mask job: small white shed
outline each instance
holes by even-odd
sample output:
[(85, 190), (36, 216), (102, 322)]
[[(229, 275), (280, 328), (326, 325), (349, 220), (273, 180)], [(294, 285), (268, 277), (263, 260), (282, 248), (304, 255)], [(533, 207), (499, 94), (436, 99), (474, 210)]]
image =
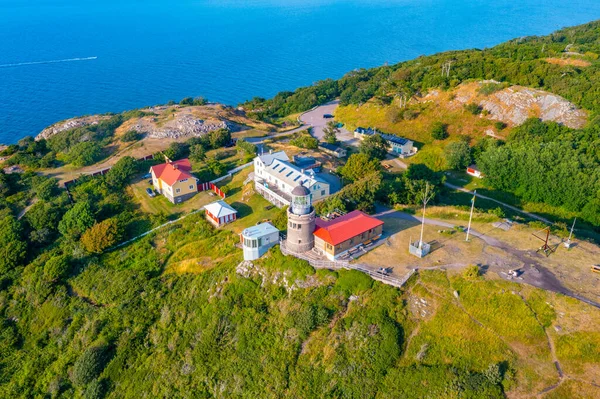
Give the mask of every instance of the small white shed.
[(266, 253), (270, 248), (279, 243), (279, 230), (270, 223), (266, 222), (258, 225), (247, 228), (240, 234), (240, 237), (243, 249), (244, 260), (256, 260)]

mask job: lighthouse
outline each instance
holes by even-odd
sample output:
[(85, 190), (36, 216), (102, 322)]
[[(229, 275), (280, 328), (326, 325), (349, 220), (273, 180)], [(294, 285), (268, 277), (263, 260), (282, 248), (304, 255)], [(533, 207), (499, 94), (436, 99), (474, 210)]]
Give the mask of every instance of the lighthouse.
[(301, 185), (299, 185), (291, 191), (291, 202), (287, 212), (288, 220), (288, 224), (286, 246), (289, 251), (297, 253), (302, 253), (311, 250), (314, 246), (315, 214), (314, 208), (312, 207), (310, 190)]

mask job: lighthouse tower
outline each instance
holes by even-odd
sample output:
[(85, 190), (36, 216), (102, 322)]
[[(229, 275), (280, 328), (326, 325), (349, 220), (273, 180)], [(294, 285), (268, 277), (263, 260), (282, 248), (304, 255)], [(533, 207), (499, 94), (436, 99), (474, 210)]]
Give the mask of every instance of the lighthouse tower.
[(289, 251), (297, 253), (302, 253), (311, 250), (314, 246), (314, 238), (313, 233), (315, 229), (315, 212), (311, 203), (311, 196), (310, 192), (306, 187), (299, 185), (293, 189), (291, 193), (292, 197), (290, 206), (287, 212), (288, 220), (288, 224), (286, 246)]

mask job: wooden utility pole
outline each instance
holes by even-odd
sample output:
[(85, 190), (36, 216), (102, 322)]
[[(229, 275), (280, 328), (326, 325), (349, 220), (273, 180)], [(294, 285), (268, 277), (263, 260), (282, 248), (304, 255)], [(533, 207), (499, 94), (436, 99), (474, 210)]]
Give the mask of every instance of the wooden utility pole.
[(469, 237), (472, 219), (474, 209), (474, 205), (476, 196), (476, 189), (473, 194), (474, 194), (472, 199), (471, 201), (472, 203), (470, 213), (466, 238), (466, 241), (469, 241)]

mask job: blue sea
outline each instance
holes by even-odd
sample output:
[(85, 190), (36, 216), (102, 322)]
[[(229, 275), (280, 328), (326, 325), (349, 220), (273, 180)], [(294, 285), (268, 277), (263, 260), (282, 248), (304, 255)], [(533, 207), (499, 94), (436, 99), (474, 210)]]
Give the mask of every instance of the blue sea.
[(353, 69), (372, 67), (447, 50), (489, 47), (518, 36), (547, 34), (559, 28), (583, 23), (600, 18), (600, 2), (596, 0), (386, 0), (354, 1), (332, 0), (170, 0), (0, 0), (0, 143), (14, 143), (23, 136), (33, 135), (54, 122), (78, 115), (121, 111), (193, 96), (234, 105), (256, 96), (269, 97), (283, 90), (291, 90), (328, 77), (336, 78)]

